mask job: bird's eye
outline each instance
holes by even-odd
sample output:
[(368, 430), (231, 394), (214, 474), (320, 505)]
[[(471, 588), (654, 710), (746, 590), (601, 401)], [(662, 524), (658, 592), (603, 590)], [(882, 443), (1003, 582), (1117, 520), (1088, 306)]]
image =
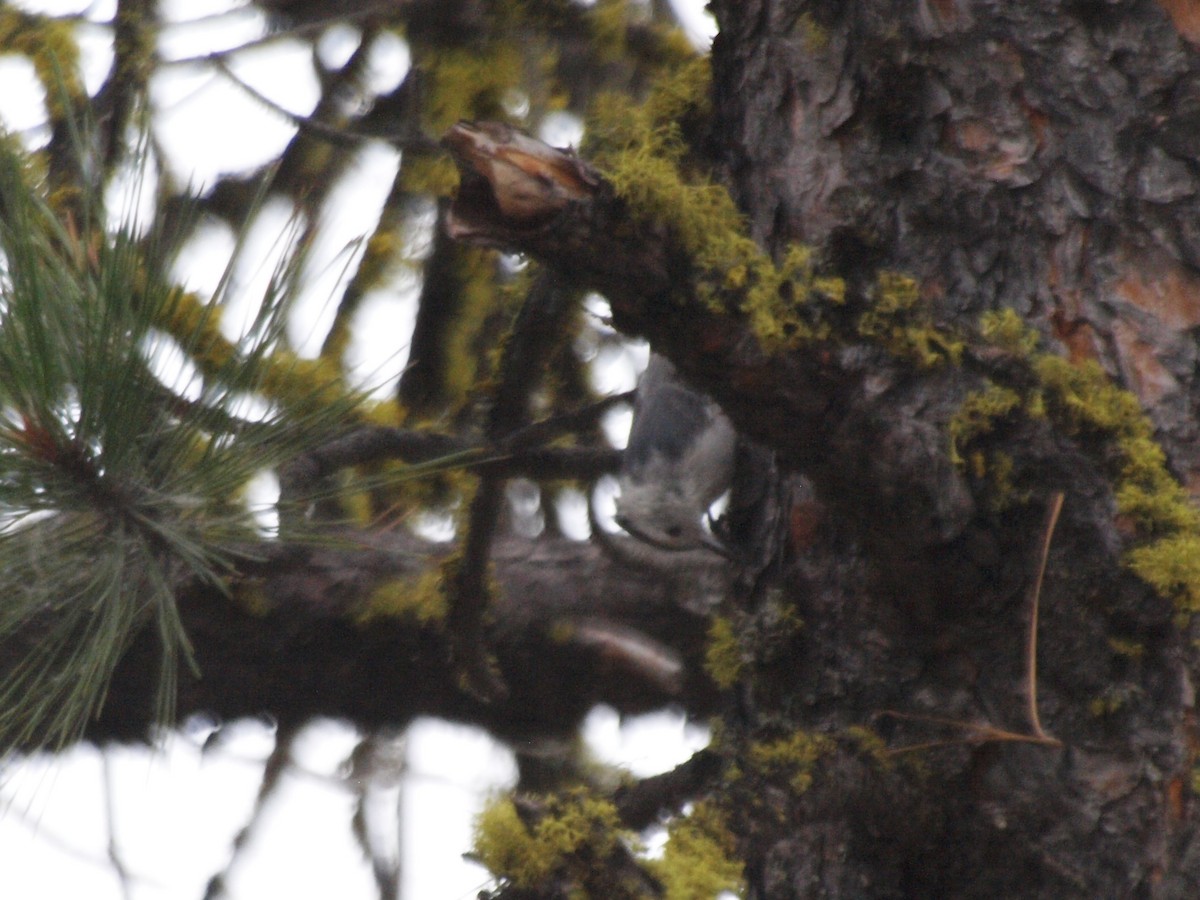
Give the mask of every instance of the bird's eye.
[(680, 525), (676, 524), (677, 525), (672, 525), (666, 528), (666, 534), (672, 538), (677, 538), (681, 537), (683, 530)]

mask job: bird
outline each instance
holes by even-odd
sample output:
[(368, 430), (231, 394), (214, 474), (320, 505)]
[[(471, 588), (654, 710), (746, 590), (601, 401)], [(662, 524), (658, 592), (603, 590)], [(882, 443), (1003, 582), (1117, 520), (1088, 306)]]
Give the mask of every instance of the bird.
[(707, 549), (732, 559), (730, 549), (705, 527), (709, 508), (730, 486), (733, 476), (737, 435), (731, 423), (713, 400), (684, 384), (667, 357), (652, 352), (646, 369), (638, 385), (630, 433), (618, 477), (620, 492), (615, 520), (628, 533), (644, 543), (668, 551)]

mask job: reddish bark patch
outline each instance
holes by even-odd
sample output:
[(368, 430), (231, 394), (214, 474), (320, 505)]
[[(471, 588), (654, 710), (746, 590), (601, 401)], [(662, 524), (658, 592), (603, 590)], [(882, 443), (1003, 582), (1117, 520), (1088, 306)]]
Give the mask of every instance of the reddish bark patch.
[(1200, 2), (1196, 0), (1158, 0), (1159, 5), (1166, 11), (1178, 33), (1186, 40), (1192, 43), (1200, 43)]
[(1117, 294), (1131, 304), (1178, 330), (1190, 328), (1200, 324), (1200, 279), (1184, 271), (1178, 264), (1165, 260), (1155, 260), (1156, 272), (1152, 275), (1147, 273), (1144, 260), (1138, 267), (1126, 266), (1126, 273), (1117, 283), (1115, 287)]
[(1145, 407), (1153, 407), (1167, 394), (1178, 388), (1175, 379), (1157, 358), (1152, 344), (1142, 340), (1136, 328), (1126, 321), (1118, 319), (1113, 321), (1111, 330), (1124, 380)]

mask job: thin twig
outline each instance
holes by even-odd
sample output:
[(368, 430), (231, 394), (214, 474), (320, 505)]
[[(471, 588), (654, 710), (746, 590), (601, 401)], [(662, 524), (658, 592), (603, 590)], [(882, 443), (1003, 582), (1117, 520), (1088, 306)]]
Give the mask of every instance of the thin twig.
[(426, 136), (419, 135), (404, 139), (396, 135), (377, 134), (357, 131), (341, 126), (327, 124), (312, 116), (293, 112), (259, 91), (236, 74), (222, 57), (214, 57), (210, 62), (216, 70), (255, 101), (287, 120), (301, 131), (313, 137), (319, 138), (335, 146), (349, 149), (369, 140), (384, 140), (401, 150), (435, 150), (438, 146), (436, 142)]
[[(487, 572), (491, 546), (504, 503), (504, 477), (491, 473), (483, 474), (471, 503), (462, 556), (449, 589), (449, 612), (447, 618), (453, 656), (464, 690), (487, 702), (507, 696), (507, 687), (494, 665), (485, 641), (484, 617), (490, 601)], [(537, 277), (515, 320), (498, 367), (498, 381), (486, 428), (489, 441), (499, 444), (511, 433), (526, 425), (530, 395), (540, 373), (543, 359), (566, 334), (565, 321), (574, 308), (574, 297), (555, 270), (545, 270)]]
[(104, 780), (104, 800), (107, 835), (107, 856), (117, 876), (122, 896), (126, 900), (133, 898), (133, 888), (131, 876), (121, 854), (116, 832), (115, 795), (111, 762), (108, 752), (102, 750), (100, 754), (102, 763)]
[(967, 722), (943, 717), (884, 710), (877, 715), (901, 720), (927, 723), (958, 729), (966, 733), (963, 739), (927, 742), (890, 749), (889, 754), (911, 752), (962, 743), (1019, 742), (1058, 747), (1063, 745), (1060, 740), (1046, 733), (1040, 722), (1037, 697), (1037, 640), (1040, 596), (1048, 560), (1049, 550), (1064, 500), (1064, 494), (1060, 491), (1050, 496), (1041, 535), (1037, 573), (1028, 593), (1030, 612), (1029, 623), (1025, 646), (1025, 661), (1027, 708), (1031, 734), (1023, 734), (1006, 730), (985, 722)]
[(297, 728), (278, 726), (275, 744), (266, 761), (260, 785), (250, 817), (234, 837), (232, 851), (229, 861), (221, 871), (213, 875), (206, 886), (204, 900), (215, 900), (228, 895), (227, 887), (230, 874), (250, 840), (256, 827), (261, 821), (268, 802), (276, 793), (289, 766)]
[(574, 411), (555, 415), (519, 428), (504, 438), (502, 446), (512, 451), (537, 445), (543, 445), (563, 434), (580, 432), (594, 425), (603, 415), (616, 406), (632, 403), (634, 392), (628, 391), (618, 394), (609, 396)]
[(1062, 742), (1047, 735), (1041, 726), (1037, 698), (1037, 642), (1040, 598), (1050, 547), (1064, 500), (1064, 492), (1058, 491), (1051, 496), (1047, 507), (1041, 542), (1039, 563), (1036, 578), (1030, 589), (1030, 618), (1026, 649), (1026, 667), (1028, 710), (1030, 724), (1034, 735), (1041, 740), (1058, 745)]
[[(180, 57), (162, 60), (160, 66), (198, 65), (226, 58), (245, 51), (317, 33), (331, 25), (354, 22), (377, 14), (395, 10), (395, 0), (385, 0), (371, 6), (351, 12), (343, 12), (283, 28), (276, 28), (258, 38), (248, 40), (234, 47), (192, 56)], [(200, 24), (208, 24), (217, 19), (243, 13), (251, 8), (246, 6), (189, 20), (171, 21), (163, 23), (165, 27), (184, 29)]]
[(1047, 735), (1025, 734), (1000, 728), (985, 722), (967, 722), (939, 716), (907, 713), (891, 710), (882, 710), (877, 716), (941, 726), (957, 729), (965, 732), (964, 737), (956, 740), (946, 740), (932, 741), (895, 748), (891, 748), (886, 751), (887, 755), (894, 755), (945, 746), (953, 746), (965, 743), (976, 744), (1002, 742), (1025, 743), (1047, 746), (1061, 746), (1061, 741)]

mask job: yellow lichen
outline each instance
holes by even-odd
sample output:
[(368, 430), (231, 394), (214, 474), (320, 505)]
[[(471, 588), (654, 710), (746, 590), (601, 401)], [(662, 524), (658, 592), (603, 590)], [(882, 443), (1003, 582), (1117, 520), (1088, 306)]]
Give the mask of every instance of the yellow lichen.
[(1098, 696), (1091, 699), (1088, 704), (1089, 713), (1093, 716), (1099, 718), (1114, 715), (1125, 707), (1133, 695), (1134, 690), (1126, 686), (1112, 686), (1104, 689)]
[(701, 801), (685, 816), (676, 819), (668, 827), (668, 839), (661, 859), (649, 861), (646, 866), (662, 883), (666, 900), (710, 900), (725, 891), (740, 894), (743, 890), (743, 865), (736, 857), (736, 842), (727, 827), (724, 816), (715, 805)]
[(1115, 385), (1096, 362), (1088, 360), (1076, 365), (1064, 358), (1049, 354), (1040, 354), (1033, 359), (1034, 367), (1040, 381), (1048, 390), (1047, 400), (1054, 402), (1062, 420), (1077, 431), (1098, 433), (1105, 432), (1120, 438), (1149, 435), (1149, 425), (1135, 396)]
[(1126, 561), (1130, 569), (1162, 596), (1173, 599), (1182, 612), (1193, 614), (1200, 612), (1200, 536), (1192, 532), (1185, 532), (1157, 540), (1129, 551)]
[(893, 768), (895, 761), (895, 756), (890, 753), (886, 741), (871, 729), (863, 726), (851, 726), (845, 729), (845, 735), (855, 746), (859, 752), (868, 757), (884, 770), (889, 770)]
[(938, 328), (929, 320), (926, 308), (920, 301), (918, 286), (912, 278), (898, 273), (884, 271), (877, 274), (871, 305), (860, 318), (858, 324), (858, 334), (883, 346), (896, 356), (911, 361), (920, 367), (927, 368), (947, 363), (957, 364), (961, 358), (963, 342), (946, 330)]
[(957, 463), (964, 463), (962, 451), (976, 438), (993, 430), (997, 419), (1009, 416), (1021, 408), (1022, 398), (1016, 391), (993, 384), (980, 391), (971, 393), (964, 400), (948, 425), (951, 447), (951, 458)]
[(264, 617), (272, 611), (271, 602), (260, 580), (244, 580), (238, 584), (232, 596), (237, 605), (254, 617)]
[(445, 395), (452, 406), (462, 402), (477, 382), (480, 355), (475, 349), (481, 328), (487, 317), (503, 303), (507, 296), (496, 284), (494, 253), (477, 248), (460, 248), (459, 276), (461, 284), (454, 324), (446, 332), (446, 362), (443, 368), (445, 380)]
[(615, 807), (609, 801), (598, 798), (580, 788), (543, 798), (544, 809), (536, 823), (530, 828), (522, 821), (511, 799), (502, 797), (488, 804), (476, 819), (473, 845), (475, 854), (483, 865), (497, 877), (519, 889), (528, 889), (543, 884), (552, 874), (582, 885), (591, 874), (591, 861), (607, 859), (629, 835), (621, 829)]
[(52, 119), (63, 120), (70, 114), (70, 106), (82, 107), (88, 98), (79, 69), (79, 50), (73, 26), (67, 20), (22, 12), (6, 5), (0, 12), (0, 52), (21, 54), (29, 59), (45, 92), (47, 109)]
[(1037, 331), (1029, 326), (1016, 311), (1009, 307), (998, 311), (990, 311), (983, 314), (980, 319), (980, 334), (987, 344), (1000, 348), (1024, 357), (1031, 356), (1037, 348), (1040, 341)]
[(414, 194), (430, 194), (436, 196), (446, 196), (452, 194), (459, 183), (459, 173), (452, 159), (448, 155), (436, 156), (413, 155), (404, 159), (401, 173), (404, 188)]
[(521, 84), (523, 71), (520, 44), (514, 41), (504, 40), (467, 48), (448, 48), (425, 52), (415, 62), (429, 78), (423, 110), (426, 129), (433, 134), (441, 134), (457, 122), (466, 119), (504, 119), (508, 117), (505, 105), (506, 95)]
[(627, 56), (626, 34), (629, 26), (629, 0), (600, 0), (588, 12), (588, 20), (591, 27), (591, 38), (590, 45), (598, 55), (598, 61), (611, 63), (621, 61)]
[(1144, 655), (1146, 649), (1144, 644), (1137, 641), (1111, 636), (1108, 639), (1108, 644), (1115, 654), (1133, 660), (1140, 660)]
[(359, 623), (364, 624), (379, 618), (397, 618), (414, 619), (423, 625), (443, 620), (446, 614), (446, 602), (442, 587), (442, 571), (438, 568), (432, 568), (414, 577), (393, 579), (385, 582), (371, 591), (356, 617)]
[(751, 767), (762, 776), (769, 778), (785, 778), (793, 791), (798, 794), (804, 793), (812, 784), (812, 770), (818, 760), (834, 748), (833, 740), (824, 736), (798, 730), (788, 736), (770, 741), (752, 743), (747, 752), (747, 759)]
[(741, 313), (762, 343), (776, 350), (829, 336), (829, 327), (821, 323), (818, 309), (804, 309), (814, 295), (833, 305), (843, 303), (845, 287), (840, 278), (815, 278), (808, 247), (791, 246), (778, 265), (748, 236), (743, 217), (725, 188), (712, 182), (688, 163), (684, 124), (709, 115), (709, 69), (707, 60), (698, 59), (659, 81), (643, 105), (635, 105), (627, 97), (605, 96), (595, 103), (588, 129), (587, 153), (595, 159), (638, 221), (668, 226), (696, 265), (695, 296), (714, 310)]
[(792, 32), (801, 37), (806, 49), (811, 53), (817, 53), (823, 51), (829, 45), (830, 37), (828, 30), (817, 23), (810, 13), (805, 13), (797, 17), (792, 27)]
[(741, 676), (745, 661), (731, 621), (725, 617), (718, 616), (713, 618), (708, 630), (708, 639), (705, 654), (705, 670), (719, 688), (726, 689), (736, 683)]
[[(155, 325), (176, 340), (196, 366), (207, 376), (217, 376), (232, 371), (239, 352), (237, 347), (223, 335), (219, 326), (222, 307), (203, 303), (195, 294), (175, 290), (168, 301), (161, 306)], [(300, 358), (290, 351), (279, 349), (262, 357), (260, 382), (254, 386), (268, 398), (292, 407), (313, 407), (347, 402), (352, 396), (343, 386), (338, 368), (328, 360)]]

